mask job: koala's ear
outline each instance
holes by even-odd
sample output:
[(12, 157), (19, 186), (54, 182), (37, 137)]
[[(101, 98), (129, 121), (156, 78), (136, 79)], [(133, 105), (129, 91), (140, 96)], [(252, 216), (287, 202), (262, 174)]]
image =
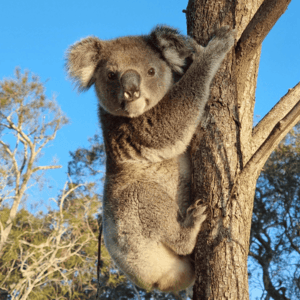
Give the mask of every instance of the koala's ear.
[(66, 55), (66, 67), (68, 74), (73, 80), (80, 91), (88, 89), (95, 81), (94, 73), (98, 62), (100, 61), (101, 55), (101, 51), (103, 47), (101, 40), (95, 37), (88, 37), (76, 43), (69, 48)]
[(172, 69), (176, 72), (182, 74), (184, 70), (186, 63), (186, 59), (192, 56), (195, 51), (194, 43), (192, 39), (186, 36), (181, 35), (178, 30), (167, 26), (156, 26), (149, 35), (150, 41), (161, 53)]

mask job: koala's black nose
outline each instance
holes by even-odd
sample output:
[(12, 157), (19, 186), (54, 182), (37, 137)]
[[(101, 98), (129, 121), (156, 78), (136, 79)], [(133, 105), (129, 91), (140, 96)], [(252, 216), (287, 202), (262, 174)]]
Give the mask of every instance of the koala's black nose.
[(139, 74), (139, 73), (134, 70), (128, 70), (122, 75), (121, 80), (121, 82), (123, 89), (124, 96), (125, 100), (129, 101), (133, 101), (139, 98), (140, 96), (140, 86), (141, 78)]

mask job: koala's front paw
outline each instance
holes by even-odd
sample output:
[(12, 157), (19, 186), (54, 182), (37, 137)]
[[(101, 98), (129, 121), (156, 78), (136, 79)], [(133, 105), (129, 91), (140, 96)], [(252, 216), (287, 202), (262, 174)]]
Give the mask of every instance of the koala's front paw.
[(185, 226), (190, 227), (199, 227), (200, 230), (201, 225), (205, 220), (207, 216), (204, 213), (206, 209), (206, 206), (202, 205), (199, 205), (199, 204), (201, 200), (197, 200), (194, 204), (190, 206), (187, 210), (185, 222)]
[(235, 34), (235, 30), (230, 28), (229, 26), (223, 26), (215, 31), (213, 38), (210, 41), (207, 47), (208, 48), (210, 52), (221, 55), (227, 53), (231, 48), (234, 44)]

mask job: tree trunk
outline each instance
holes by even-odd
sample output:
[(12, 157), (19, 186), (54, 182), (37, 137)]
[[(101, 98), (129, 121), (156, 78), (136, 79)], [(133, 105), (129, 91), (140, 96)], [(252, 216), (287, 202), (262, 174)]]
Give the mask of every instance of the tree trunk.
[(237, 31), (235, 47), (225, 60), (212, 84), (210, 100), (207, 105), (205, 115), (191, 144), (191, 152), (193, 164), (192, 191), (193, 200), (202, 199), (208, 206), (207, 211), (208, 217), (203, 229), (200, 233), (195, 251), (195, 260), (197, 277), (194, 290), (194, 300), (207, 299), (249, 299), (247, 269), (247, 262), (253, 203), (256, 181), (263, 166), (268, 157), (282, 139), (299, 120), (300, 104), (300, 84), (291, 89), (256, 127), (252, 130), (257, 75), (262, 41), (292, 0), (190, 0), (186, 10), (188, 33), (202, 45), (206, 45), (212, 36), (215, 28), (226, 24)]

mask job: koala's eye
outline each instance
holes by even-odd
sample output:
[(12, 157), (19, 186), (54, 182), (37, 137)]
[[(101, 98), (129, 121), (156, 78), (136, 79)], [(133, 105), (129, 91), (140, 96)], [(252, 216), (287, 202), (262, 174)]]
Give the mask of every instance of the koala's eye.
[(117, 78), (117, 77), (116, 73), (112, 72), (109, 72), (108, 75), (107, 75), (110, 80), (113, 80)]
[(150, 76), (154, 76), (155, 74), (155, 69), (154, 68), (150, 68), (148, 71), (148, 75)]

